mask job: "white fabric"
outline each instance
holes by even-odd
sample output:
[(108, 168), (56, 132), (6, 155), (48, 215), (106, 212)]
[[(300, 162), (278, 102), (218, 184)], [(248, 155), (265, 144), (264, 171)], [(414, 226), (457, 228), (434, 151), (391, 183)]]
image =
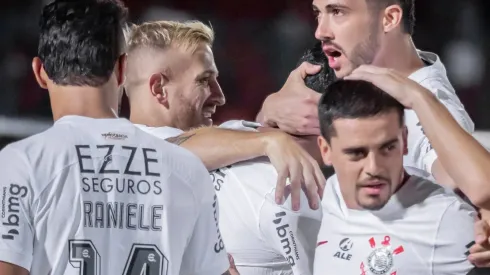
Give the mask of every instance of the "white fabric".
[[(211, 174), (220, 202), (220, 227), (228, 252), (233, 255), (235, 262), (241, 275), (262, 275), (271, 274), (275, 275), (284, 274), (307, 275), (312, 273), (315, 244), (321, 221), (321, 210), (314, 211), (309, 208), (306, 195), (301, 192), (301, 208), (298, 212), (292, 211), (291, 199), (288, 194), (283, 205), (276, 205), (275, 200), (275, 190), (277, 179), (277, 173), (273, 166), (265, 159), (256, 159), (258, 160), (243, 162), (215, 171)], [(224, 122), (219, 128), (249, 131), (254, 131), (260, 124), (239, 120)]]
[[(474, 267), (468, 262), (465, 252), (469, 249), (465, 246), (473, 240), (473, 229), (476, 211), (457, 197), (454, 193), (423, 178), (427, 173), (410, 168), (411, 177), (397, 193), (390, 200), (380, 211), (354, 210), (347, 208), (341, 195), (338, 180), (335, 175), (327, 180), (327, 185), (322, 202), (323, 220), (319, 235), (315, 258), (314, 274), (330, 274), (334, 275), (353, 274), (371, 275), (376, 274), (402, 274), (435, 275), (444, 274), (465, 275)], [(380, 249), (375, 257), (368, 258), (376, 249)], [(375, 269), (378, 273), (371, 272), (370, 267)], [(393, 256), (382, 256), (383, 252)], [(389, 243), (382, 243), (389, 239)]]
[(214, 171), (211, 175), (220, 201), (220, 229), (228, 252), (233, 255), (235, 262), (241, 275), (288, 274), (312, 274), (313, 260), (316, 240), (321, 220), (321, 210), (315, 211), (310, 209), (305, 195), (301, 192), (301, 208), (299, 212), (292, 211), (290, 197), (289, 195), (283, 205), (277, 205), (274, 200), (275, 189), (277, 174), (273, 166), (266, 161), (255, 160), (241, 163)]
[(180, 135), (184, 133), (185, 132), (181, 130), (176, 128), (168, 127), (149, 127), (145, 125), (137, 124), (135, 124), (135, 126), (144, 131), (148, 133), (158, 137), (162, 139), (166, 139), (171, 137), (175, 137)]
[[(444, 66), (437, 55), (433, 53), (419, 51), (419, 56), (426, 62), (432, 64), (418, 70), (408, 77), (415, 81), (432, 92), (446, 107), (453, 116), (464, 129), (470, 133), (474, 133), (474, 124), (464, 108), (451, 84), (448, 80), (446, 70)], [(408, 131), (408, 154), (404, 158), (404, 165), (414, 167), (431, 173), (432, 166), (437, 156), (424, 133), (417, 116), (413, 110), (406, 110), (405, 114)]]
[(229, 265), (225, 250), (220, 248), (220, 239), (217, 227), (217, 203), (208, 174), (201, 162), (188, 151), (143, 132), (124, 119), (97, 119), (71, 116), (60, 119), (48, 131), (9, 145), (0, 152), (0, 189), (2, 193), (2, 212), (0, 230), (0, 261), (6, 261), (29, 270), (31, 275), (79, 275), (83, 266), (86, 275), (140, 274), (144, 266), (149, 267), (152, 274), (221, 274), (227, 270)]
[[(220, 204), (220, 219), (219, 226), (227, 250), (233, 257), (238, 270), (241, 275), (284, 275), (288, 274), (303, 275), (312, 274), (314, 252), (316, 240), (321, 220), (321, 210), (314, 211), (310, 209), (305, 195), (301, 192), (301, 209), (297, 212), (292, 211), (291, 200), (288, 195), (282, 207), (275, 203), (274, 196), (277, 179), (277, 172), (267, 159), (262, 158), (239, 163), (210, 172)], [(260, 124), (241, 120), (232, 120), (221, 124), (219, 128), (248, 131), (254, 131)], [(163, 127), (158, 130), (152, 130), (151, 133), (163, 138), (179, 135), (179, 131), (168, 127)]]

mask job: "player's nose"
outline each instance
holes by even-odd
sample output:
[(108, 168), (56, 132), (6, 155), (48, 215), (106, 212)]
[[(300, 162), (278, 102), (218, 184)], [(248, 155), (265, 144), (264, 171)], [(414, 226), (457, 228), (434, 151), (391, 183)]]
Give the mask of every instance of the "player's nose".
[(333, 32), (327, 19), (322, 18), (324, 17), (319, 17), (318, 24), (315, 33), (315, 38), (318, 40), (323, 41), (328, 40), (332, 40), (335, 38)]
[(225, 104), (226, 102), (226, 100), (223, 92), (218, 82), (216, 82), (211, 89), (211, 99), (216, 106), (221, 106)]

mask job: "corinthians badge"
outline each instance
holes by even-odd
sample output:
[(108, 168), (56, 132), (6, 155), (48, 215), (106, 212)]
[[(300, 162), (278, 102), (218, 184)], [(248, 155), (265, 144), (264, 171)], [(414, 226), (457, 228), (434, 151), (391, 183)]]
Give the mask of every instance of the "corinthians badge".
[(374, 249), (367, 258), (366, 263), (362, 262), (360, 267), (361, 271), (361, 275), (366, 275), (370, 274), (375, 275), (396, 275), (396, 271), (391, 272), (394, 265), (394, 255), (396, 255), (404, 252), (403, 246), (400, 246), (394, 250), (391, 249), (391, 245), (390, 243), (391, 239), (389, 236), (385, 236), (383, 241), (381, 243), (382, 247), (376, 247), (376, 242), (374, 238), (369, 239), (370, 246)]

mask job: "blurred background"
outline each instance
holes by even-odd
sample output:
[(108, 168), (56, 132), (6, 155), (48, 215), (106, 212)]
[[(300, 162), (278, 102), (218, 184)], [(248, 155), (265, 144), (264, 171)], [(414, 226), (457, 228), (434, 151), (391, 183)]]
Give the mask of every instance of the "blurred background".
[[(279, 90), (304, 50), (314, 44), (315, 21), (311, 11), (311, 0), (253, 0), (241, 1), (217, 0), (123, 0), (129, 8), (131, 21), (137, 23), (150, 20), (184, 20), (195, 19), (210, 23), (216, 32), (214, 51), (217, 65), (220, 71), (220, 83), (227, 98), (227, 105), (218, 109), (215, 121), (219, 122), (236, 118), (253, 120), (266, 96)], [(416, 25), (414, 38), (417, 48), (438, 53), (447, 69), (449, 77), (478, 130), (490, 130), (490, 0), (438, 0), (420, 1), (416, 3)], [(31, 72), (31, 60), (37, 49), (37, 22), (41, 8), (49, 0), (3, 0), (0, 12), (0, 81), (2, 88), (0, 95), (0, 147), (11, 141), (42, 130), (51, 124), (51, 116), (48, 94), (39, 88)], [(122, 114), (128, 116), (127, 102)]]

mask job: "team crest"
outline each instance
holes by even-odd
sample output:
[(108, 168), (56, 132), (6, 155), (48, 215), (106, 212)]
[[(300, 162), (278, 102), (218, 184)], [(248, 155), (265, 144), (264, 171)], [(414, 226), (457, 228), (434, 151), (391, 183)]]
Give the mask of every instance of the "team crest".
[(361, 270), (361, 275), (395, 275), (398, 273), (396, 271), (392, 271), (394, 265), (394, 261), (395, 255), (405, 252), (403, 246), (400, 246), (393, 250), (392, 251), (391, 240), (390, 236), (385, 236), (383, 241), (381, 242), (381, 246), (377, 246), (374, 238), (369, 239), (369, 244), (373, 250), (368, 256), (365, 262), (361, 262), (360, 268)]

